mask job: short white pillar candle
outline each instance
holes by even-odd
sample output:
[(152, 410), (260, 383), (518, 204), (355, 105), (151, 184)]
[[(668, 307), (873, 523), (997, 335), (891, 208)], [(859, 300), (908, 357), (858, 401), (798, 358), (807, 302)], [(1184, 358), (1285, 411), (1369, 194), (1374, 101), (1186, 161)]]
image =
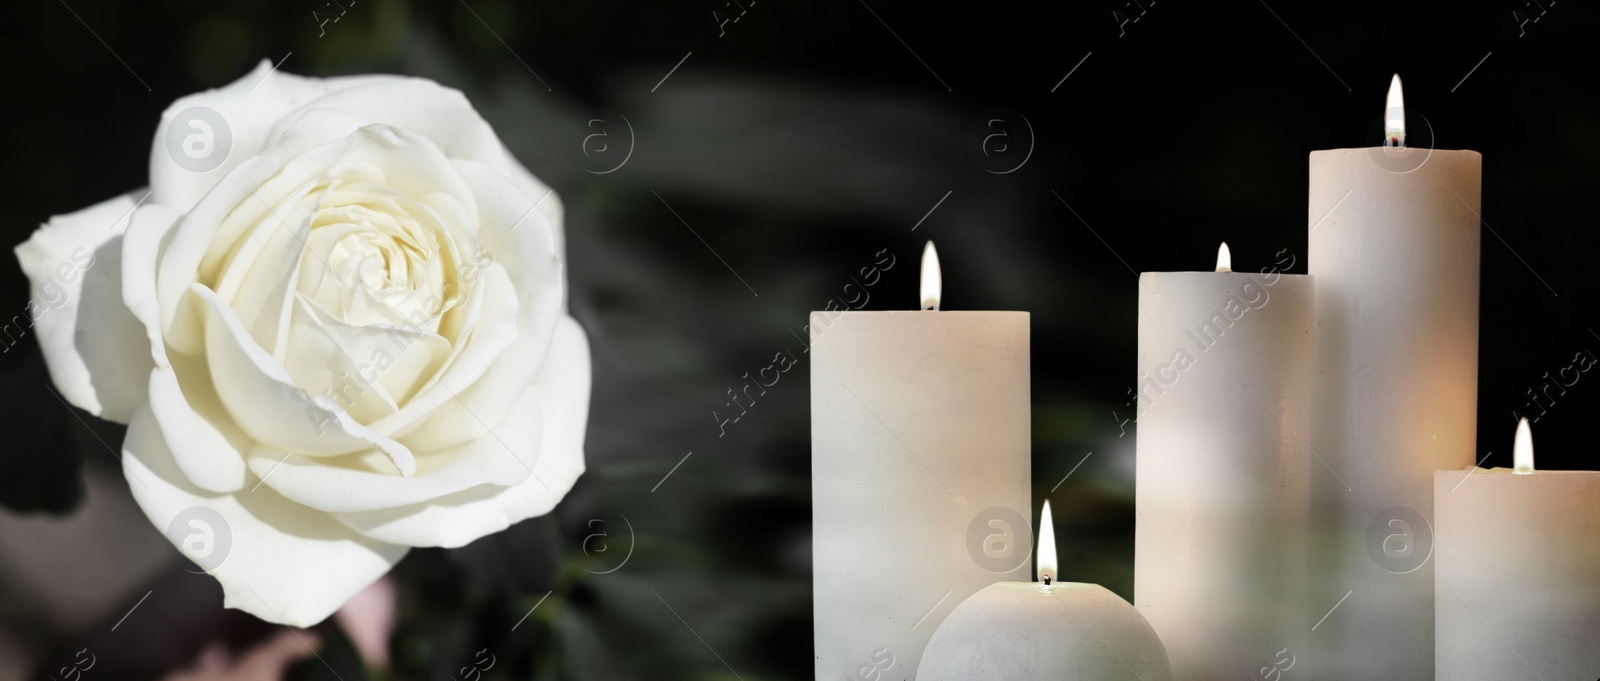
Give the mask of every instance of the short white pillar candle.
[(1600, 471), (1534, 471), (1531, 432), (1525, 419), (1519, 425), (1515, 446), (1515, 469), (1477, 469), (1438, 472), (1435, 476), (1435, 515), (1437, 526), (1435, 603), (1437, 681), (1502, 681), (1510, 679), (1587, 680), (1600, 675)]

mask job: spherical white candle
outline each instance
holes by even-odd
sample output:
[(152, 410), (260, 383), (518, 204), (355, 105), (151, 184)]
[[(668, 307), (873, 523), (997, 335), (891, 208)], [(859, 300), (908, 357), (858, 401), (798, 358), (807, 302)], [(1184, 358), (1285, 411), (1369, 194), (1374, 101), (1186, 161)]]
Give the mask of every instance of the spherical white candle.
[(813, 312), (809, 329), (813, 362), (811, 373), (815, 668), (816, 678), (912, 679), (928, 638), (951, 609), (971, 594), (996, 581), (1028, 575), (1031, 441), (1029, 315), (1023, 312), (939, 311), (938, 258), (930, 243), (925, 253), (921, 311)]
[(1318, 465), (1304, 443), (1311, 435), (1313, 336), (1313, 282), (1309, 275), (1285, 275), (1277, 270), (1291, 264), (1285, 255), (1269, 273), (1232, 272), (1225, 243), (1219, 251), (1217, 272), (1146, 272), (1140, 278), (1138, 355), (1137, 504), (1134, 605), (1162, 637), (1177, 679), (1245, 679), (1276, 659), (1278, 651), (1304, 656), (1307, 627), (1304, 603), (1305, 558), (1310, 469)]
[(1438, 528), (1435, 609), (1437, 680), (1442, 681), (1499, 681), (1525, 678), (1586, 680), (1600, 674), (1600, 522), (1600, 471), (1534, 471), (1531, 433), (1525, 418), (1519, 425), (1515, 445), (1515, 469), (1477, 469), (1438, 472), (1435, 476), (1435, 517)]
[(955, 608), (940, 626), (924, 650), (917, 681), (1059, 681), (1067, 679), (1171, 681), (1172, 677), (1164, 647), (1151, 626), (1130, 604), (1103, 587), (1095, 584), (1055, 582), (1054, 540), (1048, 500), (1040, 524), (1040, 549), (1037, 557), (1040, 582), (999, 582), (983, 588)]
[(1312, 447), (1328, 466), (1312, 466), (1310, 620), (1318, 624), (1311, 636), (1310, 677), (1334, 679), (1433, 678), (1434, 566), (1431, 560), (1434, 471), (1470, 467), (1476, 448), (1481, 156), (1478, 152), (1403, 147), (1405, 118), (1397, 81), (1384, 119), (1392, 146), (1311, 152), (1309, 163), (1309, 272), (1315, 277), (1316, 353)]

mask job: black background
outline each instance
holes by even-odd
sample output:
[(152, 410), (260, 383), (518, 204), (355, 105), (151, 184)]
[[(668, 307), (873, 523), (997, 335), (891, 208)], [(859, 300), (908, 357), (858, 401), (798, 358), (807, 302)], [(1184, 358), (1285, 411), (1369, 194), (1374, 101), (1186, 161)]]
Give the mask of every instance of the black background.
[[(305, 76), (388, 71), (428, 77), (465, 91), (518, 157), (566, 201), (571, 307), (592, 338), (595, 378), (588, 446), (589, 472), (555, 514), (457, 552), (417, 551), (400, 569), (402, 579), (463, 581), (468, 596), (406, 593), (409, 620), (396, 639), (400, 677), (448, 674), (480, 642), (510, 650), (508, 668), (545, 678), (717, 677), (807, 678), (810, 673), (808, 365), (794, 333), (883, 248), (897, 257), (867, 309), (908, 309), (916, 304), (916, 260), (927, 238), (941, 247), (947, 309), (1014, 309), (1032, 312), (1035, 500), (1053, 501), (1065, 579), (1100, 583), (1131, 596), (1133, 434), (1118, 427), (1135, 377), (1137, 271), (1211, 269), (1218, 241), (1229, 241), (1237, 270), (1260, 270), (1285, 248), (1305, 273), (1307, 152), (1375, 144), (1390, 73), (1401, 73), (1415, 141), (1425, 117), (1438, 148), (1479, 150), (1484, 155), (1478, 455), (1484, 466), (1509, 466), (1515, 412), (1532, 417), (1541, 469), (1599, 469), (1593, 424), (1600, 411), (1600, 378), (1588, 374), (1540, 412), (1526, 397), (1581, 352), (1600, 353), (1595, 219), (1600, 141), (1594, 9), (1578, 2), (1386, 2), (924, 3), (850, 0), (730, 2), (395, 2), (363, 0), (339, 8), (325, 2), (122, 2), (41, 0), (9, 6), (0, 43), (0, 87), (9, 105), (0, 225), (7, 243), (20, 243), (42, 220), (144, 185), (154, 124), (175, 97), (239, 78), (263, 58)], [(0, 355), (7, 437), (0, 463), (2, 501), (21, 512), (67, 512), (76, 500), (80, 466), (116, 465), (50, 393), (31, 334)], [(974, 158), (973, 118), (995, 106), (1023, 116), (1036, 141), (1026, 162), (1010, 174), (987, 173)], [(731, 418), (726, 392), (785, 350), (802, 361), (737, 421), (721, 429), (712, 412)], [(23, 315), (29, 290), (13, 259), (0, 259), (3, 310)], [(631, 523), (633, 557), (614, 573), (620, 543), (601, 553), (590, 534), (598, 519), (619, 543)], [(550, 589), (553, 602), (512, 640), (497, 632)], [(506, 577), (499, 543), (538, 547)], [(623, 117), (633, 129), (632, 155), (614, 173), (594, 174), (618, 161)], [(615, 148), (584, 147), (597, 117)], [(84, 417), (114, 446), (119, 428)], [(81, 632), (51, 632), (52, 645), (70, 645)], [(202, 589), (193, 609), (219, 608)]]

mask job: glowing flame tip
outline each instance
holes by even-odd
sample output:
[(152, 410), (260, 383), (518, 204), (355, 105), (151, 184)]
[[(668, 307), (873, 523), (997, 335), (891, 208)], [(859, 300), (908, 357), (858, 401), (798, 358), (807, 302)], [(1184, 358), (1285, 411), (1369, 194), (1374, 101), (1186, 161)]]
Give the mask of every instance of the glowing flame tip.
[(1398, 74), (1394, 74), (1386, 98), (1384, 121), (1386, 146), (1404, 147), (1406, 134), (1404, 102), (1401, 82)]
[(1039, 525), (1039, 536), (1036, 554), (1036, 578), (1040, 583), (1051, 582), (1058, 582), (1058, 559), (1053, 528), (1053, 520), (1049, 501), (1045, 500)]
[(1534, 450), (1530, 426), (1527, 418), (1522, 418), (1519, 422), (1515, 435), (1513, 456), (1514, 460), (1514, 474), (1531, 474), (1534, 470)]
[(921, 261), (920, 309), (939, 311), (942, 294), (942, 274), (938, 257), (933, 242), (929, 241), (925, 247)]

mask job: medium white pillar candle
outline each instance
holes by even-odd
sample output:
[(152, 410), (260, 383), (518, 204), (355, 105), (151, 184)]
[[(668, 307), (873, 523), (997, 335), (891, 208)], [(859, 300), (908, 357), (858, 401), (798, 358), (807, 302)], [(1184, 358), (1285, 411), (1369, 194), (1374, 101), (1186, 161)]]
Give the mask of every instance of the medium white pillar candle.
[(1041, 516), (1037, 583), (1009, 581), (989, 585), (961, 603), (938, 628), (923, 654), (917, 681), (1055, 681), (1078, 679), (1101, 681), (1170, 681), (1174, 678), (1162, 642), (1148, 622), (1129, 603), (1098, 584), (1055, 582), (1055, 552), (1048, 500)]
[(1435, 515), (1438, 528), (1435, 608), (1437, 680), (1442, 681), (1500, 681), (1526, 678), (1587, 680), (1600, 675), (1600, 471), (1534, 471), (1531, 434), (1525, 419), (1519, 425), (1516, 444), (1516, 468), (1438, 472), (1435, 476)]
[(1026, 578), (1031, 545), (1029, 315), (1023, 312), (938, 311), (938, 260), (929, 244), (924, 259), (924, 311), (813, 312), (809, 328), (811, 337), (813, 532), (816, 678), (837, 681), (866, 670), (868, 681), (913, 679), (926, 642), (950, 610), (976, 591), (998, 580)]
[[(1311, 673), (1314, 679), (1427, 679), (1433, 677), (1434, 567), (1431, 561), (1434, 471), (1462, 469), (1474, 463), (1478, 349), (1480, 153), (1466, 150), (1389, 147), (1312, 151), (1309, 178), (1309, 272), (1316, 277), (1316, 379), (1312, 447), (1330, 467), (1312, 467), (1312, 586), (1308, 603), (1313, 620)], [(1386, 118), (1390, 140), (1404, 140), (1403, 116), (1396, 77)]]
[(1134, 603), (1164, 641), (1176, 680), (1247, 679), (1285, 654), (1303, 656), (1306, 524), (1309, 500), (1309, 469), (1316, 464), (1305, 443), (1311, 434), (1313, 283), (1309, 275), (1231, 273), (1224, 243), (1216, 272), (1146, 272), (1140, 276), (1138, 361), (1137, 508)]

